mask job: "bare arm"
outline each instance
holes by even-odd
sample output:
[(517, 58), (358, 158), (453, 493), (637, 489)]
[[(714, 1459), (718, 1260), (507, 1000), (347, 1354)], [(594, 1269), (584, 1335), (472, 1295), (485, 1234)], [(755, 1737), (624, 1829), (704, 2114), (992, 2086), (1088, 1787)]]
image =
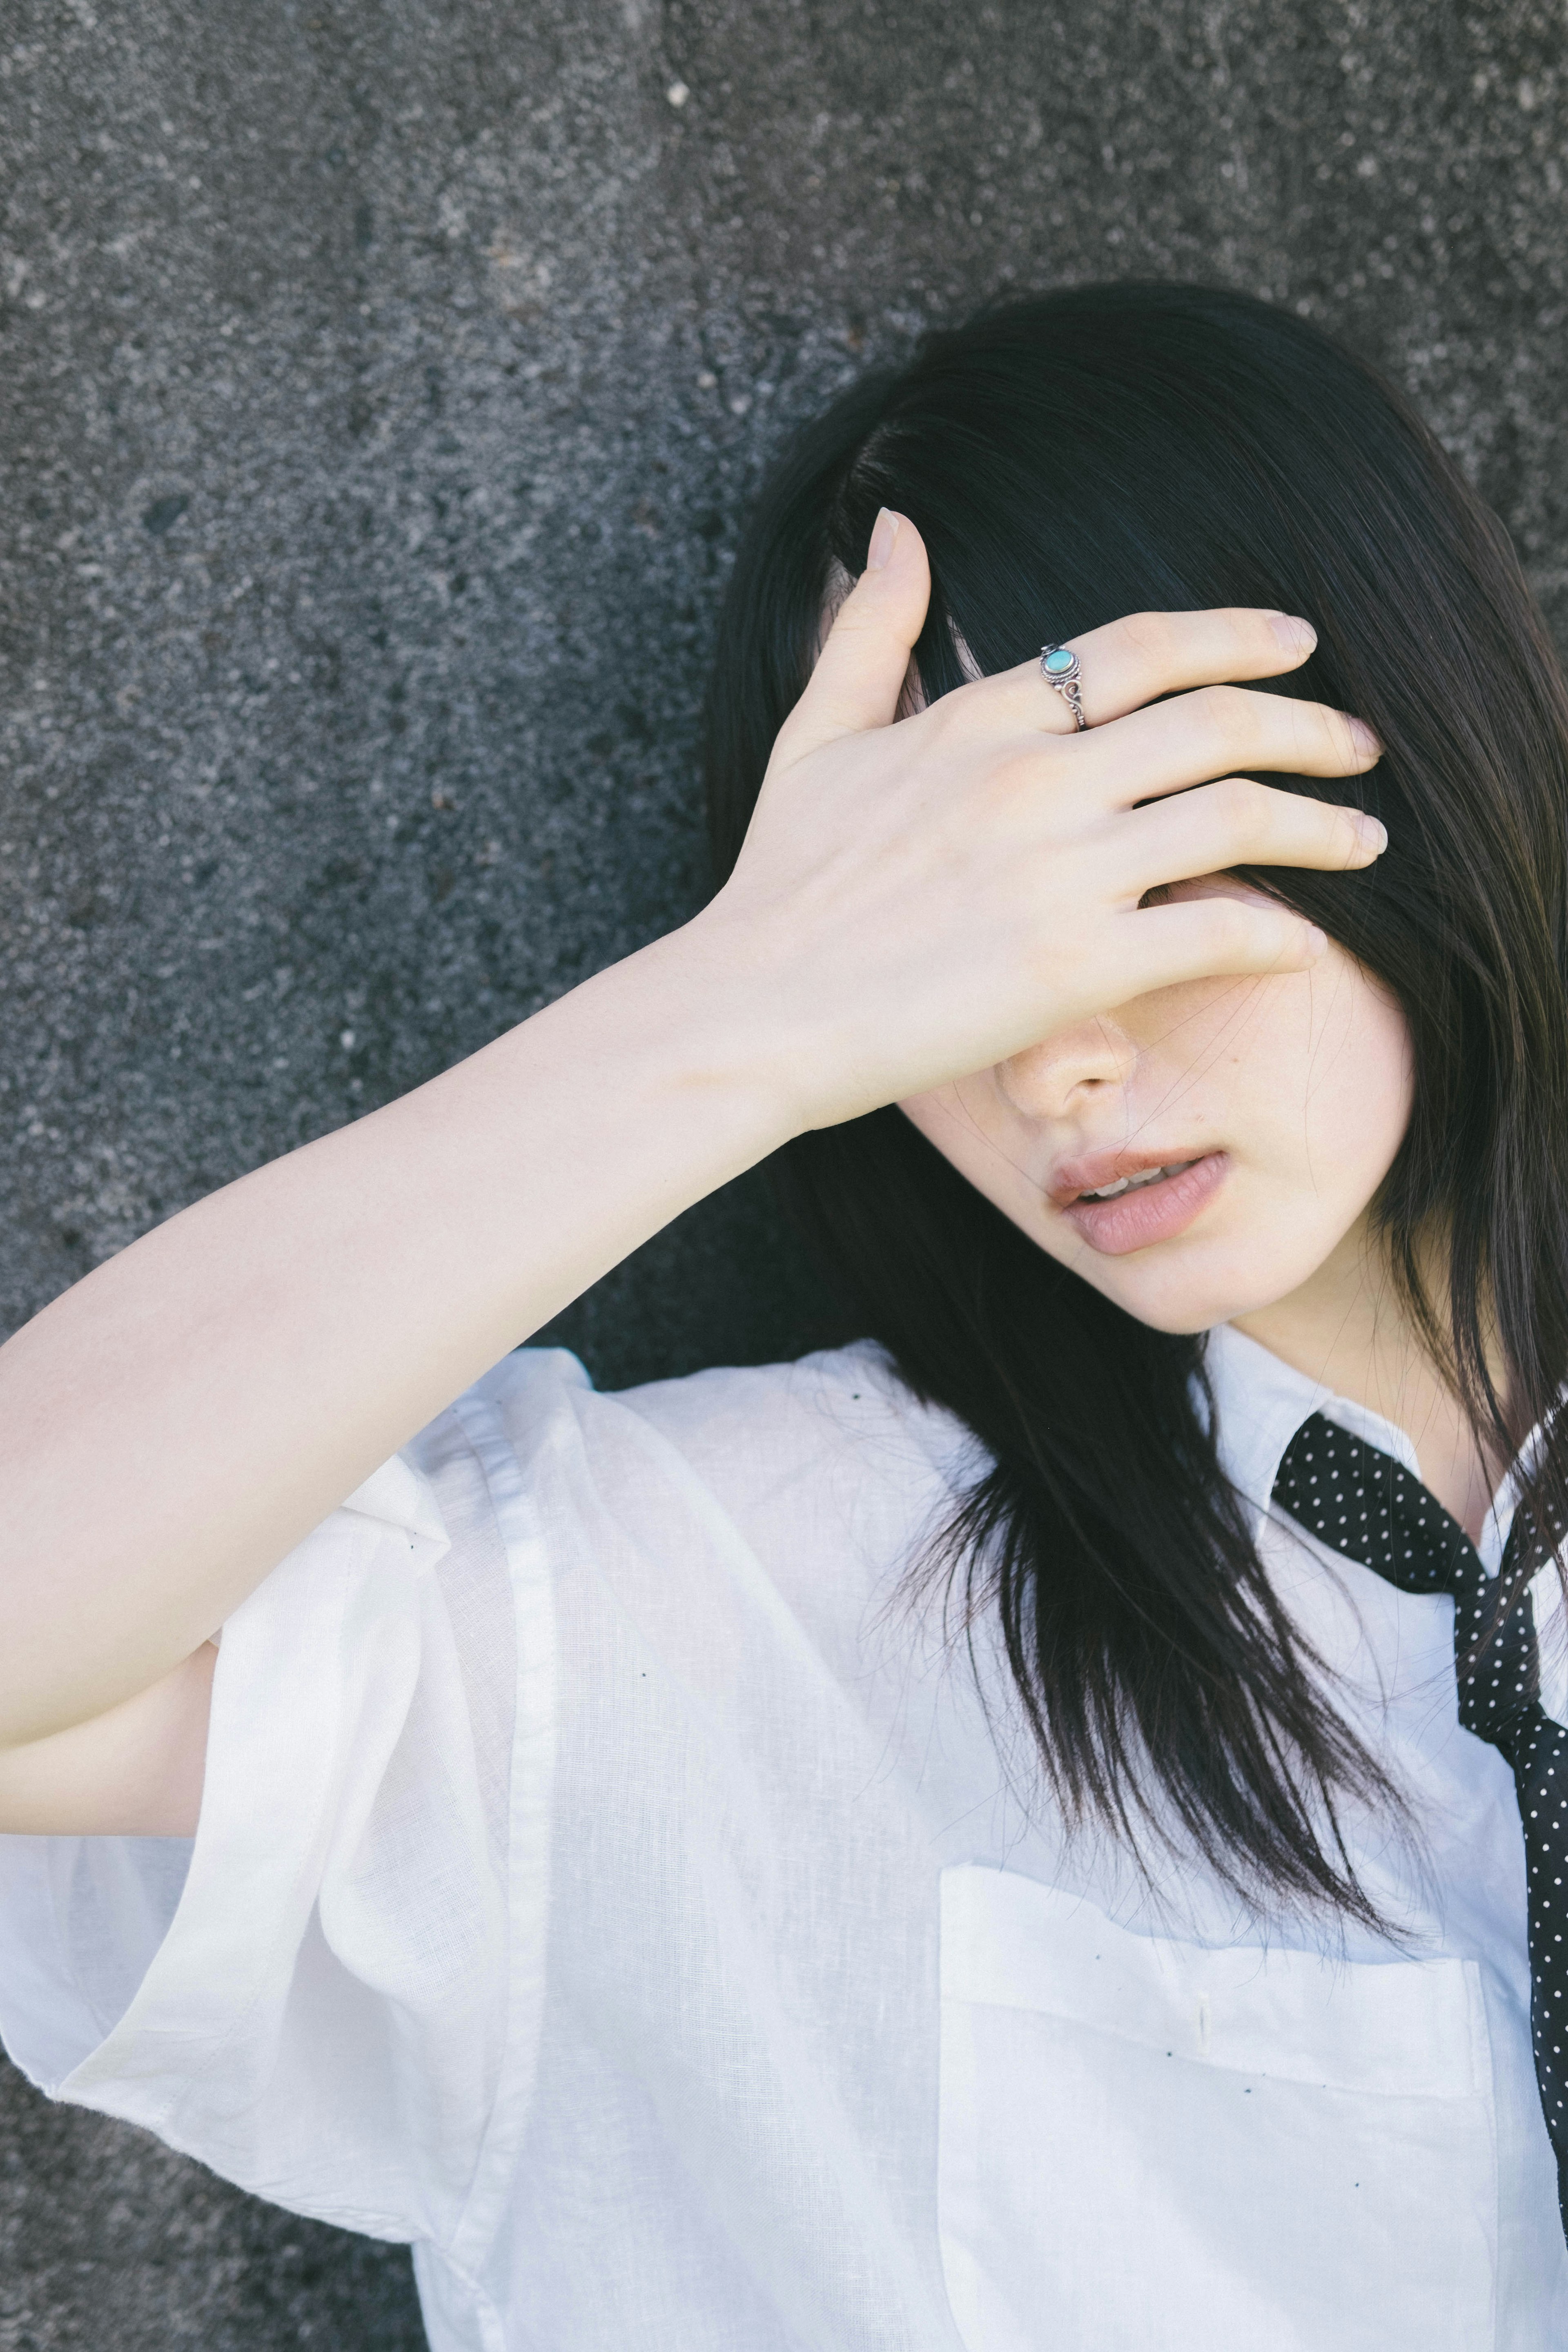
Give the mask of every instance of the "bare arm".
[(192, 1744), (205, 1708), (203, 1643), (270, 1568), (383, 1460), (493, 1362), (676, 1214), (805, 1127), (834, 1123), (1001, 1059), (1064, 1024), (1157, 985), (1208, 972), (1302, 968), (1322, 943), (1288, 913), (1217, 900), (1139, 910), (1152, 885), (1243, 863), (1352, 866), (1379, 845), (1351, 813), (1225, 777), (1237, 765), (1342, 775), (1371, 765), (1376, 749), (1317, 706), (1224, 688), (1141, 706), (1207, 679), (1268, 676), (1296, 665), (1266, 614), (1141, 616), (1081, 641), (1097, 726), (1080, 737), (1032, 667), (966, 688), (915, 719), (889, 724), (928, 592), (923, 549), (908, 523), (845, 605), (809, 688), (782, 735), (736, 877), (696, 921), (595, 979), (419, 1091), (196, 1203), (83, 1280), (0, 1350), (0, 1826), (37, 1821), (42, 1779), (91, 1778), (89, 1739), (43, 1746), (86, 1726), (108, 1759), (142, 1697), (141, 1738), (186, 1763), (170, 1814), (189, 1815)]
[(199, 1202), (83, 1279), (0, 1349), (1, 1593), (0, 1748), (35, 1741), (120, 1705), (195, 1653), (268, 1570), (381, 1462), (497, 1360), (682, 1209), (764, 1154), (787, 1130), (765, 1088), (749, 1084), (741, 1039), (725, 1067), (721, 1021), (700, 1002), (701, 962), (677, 937), (611, 970), (418, 1091)]
[(211, 1689), (218, 1649), (206, 1642), (169, 1674), (102, 1714), (37, 1741), (0, 1750), (0, 1828), (9, 1833), (171, 1836), (195, 1835), (203, 1791)]

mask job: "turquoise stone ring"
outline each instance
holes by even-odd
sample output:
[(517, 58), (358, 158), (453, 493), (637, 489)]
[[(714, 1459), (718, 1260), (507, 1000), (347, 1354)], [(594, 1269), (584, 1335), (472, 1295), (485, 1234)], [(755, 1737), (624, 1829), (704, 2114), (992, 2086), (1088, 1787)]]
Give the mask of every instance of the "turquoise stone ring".
[(1080, 666), (1077, 655), (1061, 645), (1046, 645), (1041, 647), (1040, 667), (1043, 677), (1062, 696), (1073, 716), (1078, 730), (1086, 730), (1088, 723), (1080, 706)]

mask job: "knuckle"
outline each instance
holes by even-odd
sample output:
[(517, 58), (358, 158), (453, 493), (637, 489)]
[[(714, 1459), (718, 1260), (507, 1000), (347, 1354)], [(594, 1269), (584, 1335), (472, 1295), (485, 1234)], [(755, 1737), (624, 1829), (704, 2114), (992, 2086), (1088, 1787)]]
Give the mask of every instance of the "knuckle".
[(1243, 954), (1255, 939), (1258, 922), (1258, 913), (1232, 898), (1221, 897), (1205, 902), (1207, 929), (1213, 950), (1226, 959)]
[(1352, 731), (1344, 715), (1324, 705), (1293, 701), (1289, 706), (1295, 717), (1294, 748), (1298, 749), (1305, 772), (1308, 761), (1323, 772), (1332, 773), (1358, 765)]
[(1270, 698), (1279, 705), (1276, 723), (1283, 739), (1293, 750), (1308, 754), (1321, 749), (1325, 736), (1332, 741), (1335, 716), (1323, 705), (1286, 695)]
[(1356, 768), (1362, 764), (1362, 758), (1349, 718), (1342, 711), (1320, 705), (1320, 730), (1326, 738), (1331, 756), (1338, 766)]
[(1021, 800), (1027, 805), (1037, 805), (1041, 782), (1041, 772), (1038, 756), (1026, 750), (1002, 752), (992, 763), (992, 785), (1001, 803), (1011, 803)]
[(862, 596), (858, 586), (840, 607), (825, 632), (825, 643), (837, 640), (840, 646), (882, 626), (879, 615), (870, 600)]
[(1218, 813), (1226, 828), (1236, 835), (1250, 836), (1258, 830), (1266, 814), (1266, 800), (1263, 788), (1253, 780), (1233, 776), (1219, 781), (1211, 787)]
[(1271, 658), (1279, 652), (1279, 643), (1274, 634), (1268, 614), (1258, 607), (1227, 607), (1217, 616), (1228, 635), (1246, 646), (1248, 651), (1259, 650)]
[(1196, 697), (1197, 717), (1221, 752), (1227, 752), (1250, 740), (1250, 704), (1242, 690), (1229, 685), (1215, 685), (1200, 689)]
[(1120, 625), (1130, 650), (1139, 656), (1158, 664), (1169, 663), (1178, 650), (1181, 634), (1178, 617), (1167, 612), (1149, 611), (1125, 616)]
[(997, 698), (995, 681), (983, 677), (950, 688), (929, 703), (928, 707), (933, 714), (940, 714), (945, 725), (956, 730), (971, 730)]
[(973, 698), (964, 700), (969, 689), (960, 688), (925, 705), (921, 714), (927, 732), (938, 746), (946, 746), (966, 736), (972, 729), (976, 715)]

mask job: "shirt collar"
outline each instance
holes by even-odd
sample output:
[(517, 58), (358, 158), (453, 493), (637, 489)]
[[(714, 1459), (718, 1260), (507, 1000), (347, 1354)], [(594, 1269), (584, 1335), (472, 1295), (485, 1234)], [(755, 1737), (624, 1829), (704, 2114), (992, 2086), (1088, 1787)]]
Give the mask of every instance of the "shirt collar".
[[(1215, 1401), (1216, 1453), (1226, 1478), (1261, 1518), (1268, 1515), (1274, 1484), (1284, 1452), (1302, 1423), (1316, 1412), (1394, 1457), (1417, 1480), (1421, 1475), (1415, 1446), (1405, 1432), (1381, 1415), (1317, 1383), (1228, 1324), (1219, 1325), (1205, 1334), (1205, 1362)], [(1495, 1574), (1513, 1517), (1517, 1481), (1511, 1470), (1499, 1487), (1478, 1549), (1488, 1571)]]

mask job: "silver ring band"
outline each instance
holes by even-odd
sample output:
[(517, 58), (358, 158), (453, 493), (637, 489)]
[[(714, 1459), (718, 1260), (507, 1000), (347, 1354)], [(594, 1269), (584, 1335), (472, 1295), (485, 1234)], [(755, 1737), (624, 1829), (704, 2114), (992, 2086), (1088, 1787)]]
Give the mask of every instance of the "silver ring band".
[(1078, 656), (1060, 645), (1046, 645), (1041, 647), (1040, 665), (1042, 676), (1063, 698), (1071, 712), (1079, 730), (1085, 730), (1089, 724), (1083, 712), (1080, 698), (1080, 667)]

